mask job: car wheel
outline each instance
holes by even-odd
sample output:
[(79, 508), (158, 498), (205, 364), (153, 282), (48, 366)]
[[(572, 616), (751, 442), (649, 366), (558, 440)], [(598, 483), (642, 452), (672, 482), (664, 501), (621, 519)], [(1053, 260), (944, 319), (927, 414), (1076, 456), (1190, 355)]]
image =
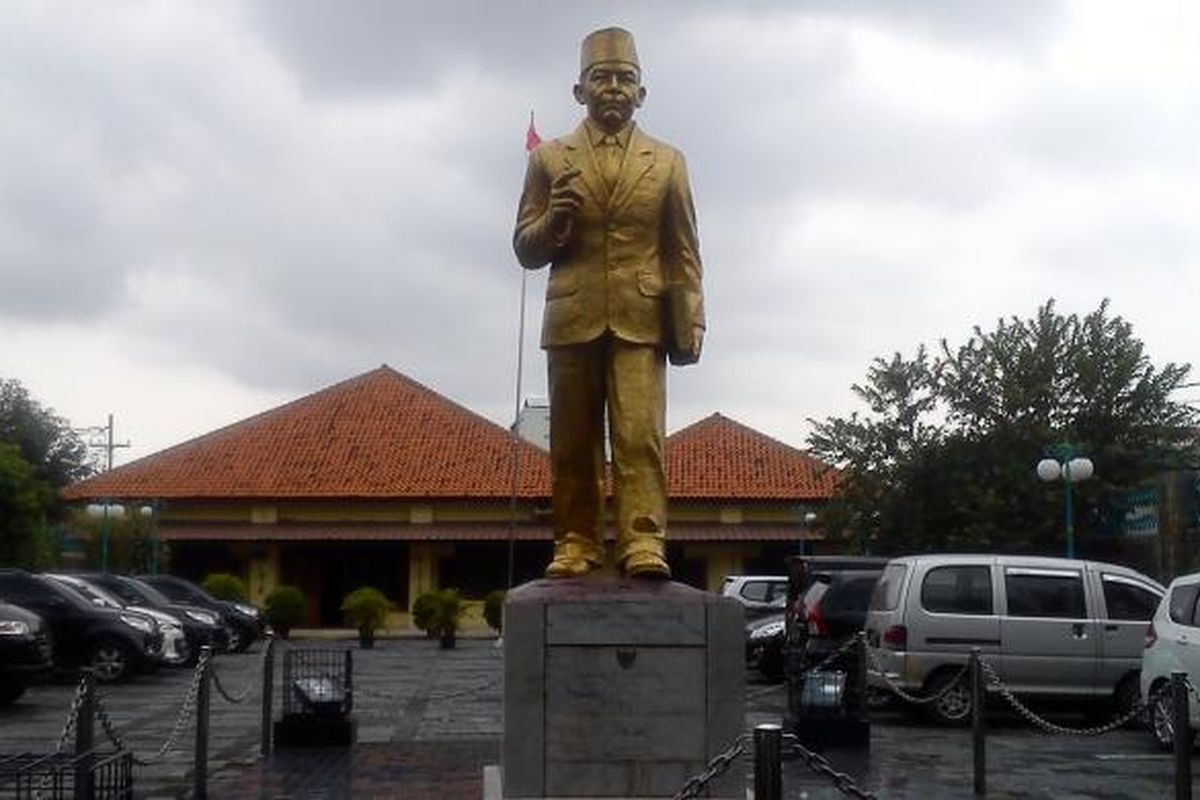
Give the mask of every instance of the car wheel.
[(949, 726), (963, 726), (970, 722), (972, 711), (972, 700), (970, 686), (963, 673), (944, 671), (933, 676), (927, 684), (927, 695), (938, 697), (925, 706), (931, 719), (939, 724)]
[(111, 638), (100, 639), (92, 648), (88, 662), (98, 682), (103, 683), (111, 683), (121, 681), (127, 678), (133, 669), (133, 657), (128, 647), (118, 640)]
[[(1169, 751), (1174, 748), (1174, 710), (1170, 684), (1164, 681), (1155, 686), (1151, 691), (1148, 712), (1149, 717), (1148, 722), (1149, 731), (1157, 747), (1162, 750)], [(1194, 731), (1189, 731), (1189, 738), (1194, 737)]]
[(226, 629), (228, 639), (227, 652), (235, 653), (240, 652), (244, 649), (244, 638), (241, 631), (235, 626), (229, 626)]
[(0, 706), (6, 706), (11, 704), (17, 700), (26, 690), (26, 685), (21, 683), (10, 683), (6, 685), (0, 685)]

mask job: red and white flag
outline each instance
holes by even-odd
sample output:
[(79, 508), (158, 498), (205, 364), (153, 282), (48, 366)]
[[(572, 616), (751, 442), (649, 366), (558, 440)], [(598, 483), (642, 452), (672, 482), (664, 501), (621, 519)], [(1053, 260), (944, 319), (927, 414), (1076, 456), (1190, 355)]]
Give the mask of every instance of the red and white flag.
[(527, 152), (531, 152), (541, 144), (541, 139), (536, 130), (534, 122), (534, 115), (531, 110), (530, 121), (526, 136), (525, 148)]

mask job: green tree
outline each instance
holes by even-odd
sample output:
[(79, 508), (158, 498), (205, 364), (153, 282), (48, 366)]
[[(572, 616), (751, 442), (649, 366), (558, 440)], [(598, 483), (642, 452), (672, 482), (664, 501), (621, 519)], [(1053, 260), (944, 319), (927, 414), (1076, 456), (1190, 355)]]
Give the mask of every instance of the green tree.
[(53, 493), (48, 484), (36, 477), (34, 467), (23, 459), (15, 445), (0, 442), (0, 565), (41, 566), (46, 560), (45, 546), (49, 537), (46, 512), (53, 499)]
[(1096, 479), (1077, 485), (1078, 528), (1085, 536), (1117, 518), (1122, 511), (1118, 498), (1163, 470), (1180, 466), (1195, 456), (1197, 413), (1170, 397), (1186, 380), (1190, 365), (1153, 366), (1128, 322), (1109, 313), (1107, 300), (1086, 317), (1060, 315), (1051, 299), (1031, 319), (1003, 318), (991, 332), (976, 327), (966, 343), (955, 348), (943, 339), (936, 358), (919, 348), (914, 358), (875, 359), (863, 384), (852, 389), (867, 406), (866, 413), (815, 421), (809, 443), (813, 453), (843, 468), (843, 494), (823, 520), (829, 529), (859, 538), (878, 552), (913, 551), (926, 548), (1061, 552), (1060, 486), (1038, 482), (1032, 470), (1051, 444), (1071, 443), (1096, 463)]
[(15, 445), (19, 450), (21, 457), (33, 467), (35, 476), (57, 489), (88, 476), (93, 472), (88, 462), (87, 446), (72, 429), (67, 421), (39, 404), (17, 380), (0, 378), (0, 441)]

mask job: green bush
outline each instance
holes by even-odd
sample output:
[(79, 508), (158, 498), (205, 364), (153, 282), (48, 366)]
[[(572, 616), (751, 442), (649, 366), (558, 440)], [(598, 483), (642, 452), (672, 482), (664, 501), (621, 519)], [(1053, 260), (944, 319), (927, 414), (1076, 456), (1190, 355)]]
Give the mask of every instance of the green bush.
[(441, 637), (452, 636), (457, 631), (460, 619), (465, 609), (461, 596), (456, 589), (446, 589), (422, 593), (414, 602), (412, 612), (414, 625), (432, 637)]
[(201, 586), (204, 590), (216, 598), (227, 601), (245, 603), (248, 595), (245, 583), (240, 577), (230, 573), (211, 573), (203, 579)]
[(391, 602), (377, 589), (367, 586), (353, 590), (345, 597), (340, 607), (348, 623), (361, 630), (373, 631), (384, 626), (392, 606)]
[(420, 630), (424, 631), (430, 636), (434, 635), (431, 622), (435, 613), (436, 599), (436, 592), (424, 592), (414, 600), (411, 611), (413, 625)]
[(503, 607), (506, 594), (505, 590), (495, 590), (487, 594), (484, 599), (483, 612), (486, 623), (493, 629), (502, 634), (503, 626)]
[(287, 638), (291, 629), (307, 620), (307, 600), (304, 594), (297, 588), (293, 586), (282, 585), (272, 590), (266, 597), (264, 613), (267, 620), (282, 638)]

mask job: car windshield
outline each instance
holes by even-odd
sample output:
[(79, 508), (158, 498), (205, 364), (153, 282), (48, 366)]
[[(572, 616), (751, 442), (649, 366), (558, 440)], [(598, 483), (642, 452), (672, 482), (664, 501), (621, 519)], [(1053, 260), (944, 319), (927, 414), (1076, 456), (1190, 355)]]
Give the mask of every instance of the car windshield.
[(50, 579), (43, 578), (39, 581), (46, 589), (50, 593), (62, 598), (78, 608), (84, 608), (88, 609), (95, 608), (93, 604), (81, 594), (75, 590)]
[(98, 606), (116, 609), (123, 609), (123, 604), (107, 592), (82, 580), (71, 580), (55, 575), (50, 575), (52, 580), (77, 592), (89, 601)]
[(178, 602), (188, 602), (204, 604), (212, 602), (212, 598), (198, 588), (173, 580), (161, 579), (153, 582), (152, 586), (166, 596)]
[(146, 605), (152, 607), (159, 607), (171, 604), (170, 600), (151, 587), (139, 581), (124, 577), (112, 576), (111, 582), (106, 582), (105, 586), (120, 598), (129, 604)]

